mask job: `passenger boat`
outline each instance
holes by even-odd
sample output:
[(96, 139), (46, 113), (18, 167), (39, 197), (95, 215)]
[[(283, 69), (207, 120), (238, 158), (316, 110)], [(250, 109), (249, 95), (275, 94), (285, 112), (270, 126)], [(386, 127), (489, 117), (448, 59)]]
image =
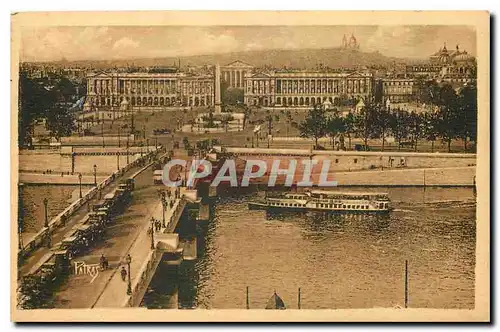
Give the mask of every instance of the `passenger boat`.
[(345, 192), (318, 190), (310, 190), (303, 193), (287, 193), (273, 197), (267, 197), (261, 201), (248, 202), (249, 209), (282, 210), (305, 210), (333, 212), (380, 213), (388, 212), (392, 210), (389, 197), (387, 193), (351, 192)]

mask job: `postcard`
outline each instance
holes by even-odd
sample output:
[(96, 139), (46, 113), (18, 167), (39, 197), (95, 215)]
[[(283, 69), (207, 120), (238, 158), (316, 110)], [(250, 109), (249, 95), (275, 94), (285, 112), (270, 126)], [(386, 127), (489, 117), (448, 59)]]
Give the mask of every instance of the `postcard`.
[(490, 166), (489, 12), (307, 11), (302, 12), (242, 11), (146, 12), (24, 12), (12, 14), (11, 125), (12, 129), (11, 320), (18, 322), (367, 322), (409, 321), (486, 322), (490, 321)]

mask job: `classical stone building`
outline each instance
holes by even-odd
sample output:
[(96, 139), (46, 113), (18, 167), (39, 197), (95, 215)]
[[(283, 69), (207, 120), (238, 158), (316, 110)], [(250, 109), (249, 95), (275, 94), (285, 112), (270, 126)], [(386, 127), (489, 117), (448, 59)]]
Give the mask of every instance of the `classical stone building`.
[(88, 110), (94, 107), (108, 109), (112, 109), (120, 107), (125, 99), (129, 108), (133, 110), (161, 108), (172, 106), (209, 106), (213, 105), (214, 82), (213, 76), (207, 75), (197, 75), (193, 76), (185, 73), (103, 73), (91, 74), (87, 77), (87, 97), (84, 109)]
[(274, 71), (276, 72), (256, 73), (246, 78), (245, 99), (245, 104), (249, 105), (272, 106), (298, 106), (306, 107), (320, 103), (327, 100), (334, 105), (340, 105), (343, 100), (360, 100), (371, 101), (373, 88), (373, 75), (368, 72), (324, 72), (302, 71)]
[(384, 103), (388, 100), (392, 103), (404, 103), (409, 102), (414, 100), (418, 90), (418, 85), (416, 80), (411, 78), (385, 78), (381, 80), (381, 82), (383, 99)]
[(360, 48), (360, 44), (358, 42), (356, 38), (353, 33), (351, 36), (348, 40), (345, 34), (344, 35), (342, 41), (341, 47), (344, 49), (350, 49), (357, 50)]
[(429, 57), (428, 63), (419, 64), (406, 66), (406, 72), (409, 76), (430, 79), (435, 79), (439, 81), (444, 81), (453, 84), (461, 84), (475, 81), (477, 73), (476, 70), (477, 66), (475, 57), (464, 50), (460, 50), (459, 45), (456, 46), (455, 50), (449, 51), (445, 45)]
[(221, 77), (223, 81), (227, 83), (230, 88), (237, 88), (244, 89), (245, 79), (246, 76), (251, 75), (252, 71), (255, 70), (253, 66), (242, 61), (237, 60), (226, 65), (221, 67)]

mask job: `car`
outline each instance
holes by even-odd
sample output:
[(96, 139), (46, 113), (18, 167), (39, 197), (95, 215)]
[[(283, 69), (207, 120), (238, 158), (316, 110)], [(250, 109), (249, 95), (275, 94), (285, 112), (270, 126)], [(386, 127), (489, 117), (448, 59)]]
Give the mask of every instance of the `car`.
[(171, 134), (171, 131), (168, 129), (156, 129), (152, 132), (156, 135), (166, 135)]

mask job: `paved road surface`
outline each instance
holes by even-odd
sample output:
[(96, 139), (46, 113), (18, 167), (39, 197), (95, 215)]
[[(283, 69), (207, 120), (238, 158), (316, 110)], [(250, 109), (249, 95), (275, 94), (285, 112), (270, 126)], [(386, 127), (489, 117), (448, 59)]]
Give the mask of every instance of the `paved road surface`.
[[(88, 214), (88, 210), (87, 205), (84, 205), (78, 209), (66, 223), (66, 225), (56, 229), (52, 236), (52, 244), (56, 244), (61, 241), (68, 232)], [(33, 266), (38, 263), (40, 259), (50, 251), (50, 249), (46, 247), (40, 247), (29, 256), (23, 263), (19, 270), (20, 276), (28, 273)], [(120, 179), (129, 177), (139, 170), (139, 167), (134, 167), (126, 172), (122, 177), (120, 177), (104, 189), (100, 197), (102, 197), (116, 189), (120, 182)], [(90, 206), (99, 200), (99, 195), (96, 195), (93, 199), (89, 201)], [(151, 179), (151, 172), (145, 171)]]
[[(102, 272), (91, 282), (92, 278), (88, 275), (79, 275), (71, 274), (68, 279), (55, 294), (54, 306), (58, 308), (121, 307), (127, 298), (127, 283), (122, 280), (119, 272), (127, 254), (130, 253), (132, 257), (131, 269), (132, 280), (134, 280), (134, 272), (138, 272), (150, 250), (150, 237), (147, 233), (147, 229), (150, 225), (151, 216), (161, 220), (162, 214), (158, 193), (158, 189), (165, 188), (160, 185), (153, 185), (152, 170), (147, 170), (136, 178), (136, 185), (131, 203), (123, 214), (115, 218), (115, 222), (107, 228), (105, 239), (102, 243), (93, 246), (87, 254), (73, 259), (73, 261), (82, 261), (88, 264), (98, 264), (102, 253), (109, 259), (110, 269)], [(167, 210), (166, 218), (169, 215)]]

